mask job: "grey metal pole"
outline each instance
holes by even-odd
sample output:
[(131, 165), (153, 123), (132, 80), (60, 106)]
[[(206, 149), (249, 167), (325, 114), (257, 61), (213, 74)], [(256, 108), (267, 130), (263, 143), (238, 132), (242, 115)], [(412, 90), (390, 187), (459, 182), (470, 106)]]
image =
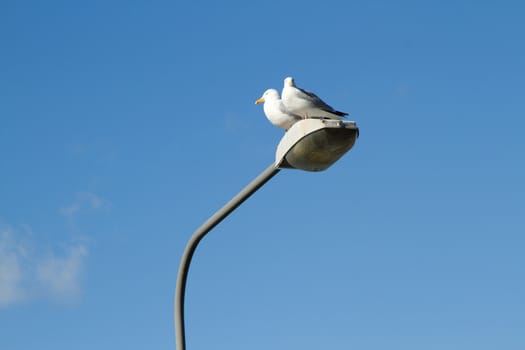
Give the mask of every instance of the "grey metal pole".
[(261, 187), (281, 170), (272, 164), (243, 189), (232, 199), (212, 216), (199, 228), (195, 231), (189, 240), (184, 251), (179, 268), (176, 285), (174, 308), (175, 334), (176, 338), (176, 350), (186, 350), (185, 339), (184, 308), (185, 291), (190, 262), (198, 244), (204, 236)]

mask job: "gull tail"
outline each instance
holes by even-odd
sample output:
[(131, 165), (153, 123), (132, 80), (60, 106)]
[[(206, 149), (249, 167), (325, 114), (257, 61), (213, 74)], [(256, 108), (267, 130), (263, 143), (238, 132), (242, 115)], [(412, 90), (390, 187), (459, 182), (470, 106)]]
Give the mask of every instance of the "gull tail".
[(337, 116), (340, 117), (348, 116), (349, 115), (348, 113), (335, 110), (323, 110), (326, 112)]

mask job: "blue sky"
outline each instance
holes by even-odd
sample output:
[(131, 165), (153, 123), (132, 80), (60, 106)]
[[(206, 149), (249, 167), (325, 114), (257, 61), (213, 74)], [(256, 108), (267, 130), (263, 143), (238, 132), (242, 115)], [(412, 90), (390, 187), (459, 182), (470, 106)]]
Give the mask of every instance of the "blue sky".
[(186, 300), (188, 349), (495, 349), (523, 349), (525, 345), (525, 258), (522, 251), (525, 241), (524, 93), (525, 59), (523, 4), (510, 1), (323, 1), (256, 2), (90, 1), (7, 1), (0, 3), (0, 347), (4, 349), (174, 349), (173, 296), (178, 263), (189, 235), (205, 220), (271, 163), (283, 131), (272, 126), (254, 101), (268, 88), (281, 89), (285, 76), (295, 76), (297, 85), (315, 92), (336, 108), (350, 113), (362, 134), (352, 151), (324, 173), (282, 171), (216, 229), (199, 246), (190, 272)]

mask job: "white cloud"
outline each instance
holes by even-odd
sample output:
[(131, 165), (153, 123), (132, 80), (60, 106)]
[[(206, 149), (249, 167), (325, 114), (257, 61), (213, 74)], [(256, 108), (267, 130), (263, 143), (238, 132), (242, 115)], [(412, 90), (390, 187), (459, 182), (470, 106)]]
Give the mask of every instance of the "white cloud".
[(22, 230), (15, 230), (10, 227), (0, 227), (0, 308), (36, 298), (52, 298), (58, 300), (67, 301), (74, 300), (79, 294), (81, 290), (81, 277), (88, 251), (87, 247), (81, 243), (65, 245), (60, 255), (51, 250), (43, 252), (31, 249), (32, 245), (31, 237)]
[(48, 255), (44, 258), (40, 260), (36, 269), (36, 275), (37, 279), (41, 285), (51, 296), (61, 298), (72, 298), (77, 297), (80, 291), (80, 277), (88, 250), (84, 245), (76, 245), (67, 247), (62, 256), (54, 255)]
[[(45, 298), (68, 302), (76, 299), (81, 293), (82, 278), (88, 254), (88, 246), (81, 241), (59, 242), (52, 243), (49, 248), (41, 248), (28, 226), (21, 226), (19, 230), (5, 224), (0, 219), (0, 308), (29, 300)], [(69, 231), (74, 232), (74, 236), (80, 236), (76, 221), (83, 212), (106, 210), (110, 209), (110, 202), (91, 192), (79, 192), (75, 196), (71, 204), (60, 208), (60, 212), (69, 224)]]

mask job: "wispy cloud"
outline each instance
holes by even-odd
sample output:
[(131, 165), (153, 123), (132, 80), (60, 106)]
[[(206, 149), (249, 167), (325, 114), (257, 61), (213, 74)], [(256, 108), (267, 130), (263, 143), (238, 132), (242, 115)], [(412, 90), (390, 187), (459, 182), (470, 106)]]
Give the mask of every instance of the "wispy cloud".
[(24, 298), (25, 294), (22, 287), (23, 275), (21, 259), (23, 259), (23, 250), (17, 243), (13, 242), (11, 229), (5, 228), (0, 230), (0, 306), (12, 304), (17, 302)]
[(69, 299), (78, 297), (80, 290), (80, 278), (83, 268), (85, 260), (88, 254), (88, 250), (85, 245), (77, 244), (65, 248), (62, 255), (49, 254), (40, 261), (36, 268), (36, 276), (37, 280), (43, 288), (50, 296), (62, 299)]
[(110, 204), (105, 200), (99, 196), (91, 192), (78, 192), (71, 204), (61, 207), (60, 212), (68, 218), (72, 218), (78, 214), (82, 210), (92, 210), (105, 209), (109, 208)]
[(81, 277), (88, 251), (87, 245), (80, 243), (65, 245), (60, 253), (53, 251), (39, 251), (31, 248), (33, 243), (27, 233), (22, 230), (16, 230), (8, 226), (0, 227), (0, 308), (32, 299), (45, 298), (50, 297), (57, 300), (70, 301), (78, 298), (81, 288)]
[(39, 245), (28, 225), (16, 229), (0, 220), (0, 307), (4, 307), (30, 300), (45, 298), (68, 302), (76, 300), (81, 294), (82, 278), (89, 253), (89, 249), (84, 240), (79, 240), (78, 228), (76, 222), (78, 217), (86, 212), (110, 209), (110, 202), (91, 192), (79, 192), (74, 197), (71, 203), (60, 208), (60, 212), (70, 225), (68, 235), (74, 236), (61, 241), (52, 243), (46, 249)]
[(398, 82), (394, 87), (394, 92), (397, 97), (405, 97), (409, 96), (410, 92), (410, 88), (409, 87), (406, 83), (400, 82)]

